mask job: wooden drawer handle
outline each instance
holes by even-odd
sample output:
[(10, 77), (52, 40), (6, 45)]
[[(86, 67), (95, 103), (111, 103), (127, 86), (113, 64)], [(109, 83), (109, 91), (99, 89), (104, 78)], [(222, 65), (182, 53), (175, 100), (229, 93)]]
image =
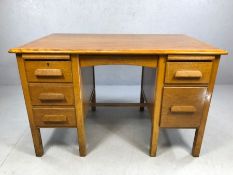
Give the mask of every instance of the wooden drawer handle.
[(41, 101), (48, 101), (52, 100), (61, 101), (65, 100), (65, 98), (64, 94), (60, 93), (40, 93), (39, 98)]
[(202, 76), (202, 72), (198, 70), (178, 70), (177, 72), (176, 70), (175, 77), (176, 78), (195, 78), (200, 79)]
[(45, 115), (42, 117), (42, 121), (45, 122), (66, 122), (67, 121), (67, 117), (64, 115)]
[(196, 112), (196, 108), (193, 106), (172, 106), (171, 108), (171, 112), (174, 113), (192, 113)]
[(60, 69), (36, 69), (35, 71), (35, 75), (39, 77), (58, 77), (63, 76), (62, 70)]

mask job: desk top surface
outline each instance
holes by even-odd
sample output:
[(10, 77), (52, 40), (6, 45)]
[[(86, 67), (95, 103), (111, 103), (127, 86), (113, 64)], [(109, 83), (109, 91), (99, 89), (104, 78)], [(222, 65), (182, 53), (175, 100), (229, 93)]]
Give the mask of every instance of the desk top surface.
[(31, 42), (22, 46), (10, 49), (9, 52), (12, 53), (63, 53), (92, 54), (205, 54), (218, 55), (227, 54), (227, 51), (220, 49), (214, 47), (206, 43), (185, 35), (177, 34), (52, 34), (47, 36)]

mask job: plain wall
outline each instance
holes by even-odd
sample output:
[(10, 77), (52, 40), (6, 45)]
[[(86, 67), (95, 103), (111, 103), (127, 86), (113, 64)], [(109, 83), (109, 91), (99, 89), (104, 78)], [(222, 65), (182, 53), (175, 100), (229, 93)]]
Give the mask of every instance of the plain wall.
[[(230, 54), (222, 57), (218, 75), (217, 83), (226, 84), (233, 84), (233, 62), (232, 58), (233, 46), (233, 0), (182, 0), (178, 1), (170, 0), (48, 0), (0, 0), (0, 85), (12, 85), (19, 84), (19, 79), (15, 56), (16, 55), (7, 53), (9, 48), (21, 45), (51, 33), (144, 33), (148, 34), (153, 33), (181, 33), (189, 35), (205, 41), (217, 47), (228, 50)], [(121, 84), (130, 85), (140, 84), (141, 71), (141, 67), (121, 66), (101, 66), (96, 68), (96, 84), (119, 85)]]

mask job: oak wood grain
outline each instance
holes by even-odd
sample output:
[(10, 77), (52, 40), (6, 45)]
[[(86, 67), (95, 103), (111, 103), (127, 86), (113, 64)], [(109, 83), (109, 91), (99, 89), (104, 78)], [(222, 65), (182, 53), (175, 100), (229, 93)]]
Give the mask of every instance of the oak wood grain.
[[(37, 156), (43, 156), (43, 147), (39, 128), (44, 127), (77, 127), (80, 156), (85, 156), (87, 152), (86, 148), (85, 119), (89, 105), (94, 111), (96, 106), (140, 106), (142, 111), (145, 107), (148, 107), (152, 117), (150, 155), (155, 157), (158, 143), (159, 127), (174, 128), (195, 128), (196, 130), (193, 146), (192, 156), (199, 156), (211, 98), (220, 57), (219, 55), (227, 54), (227, 51), (219, 49), (198, 40), (185, 35), (172, 35), (142, 34), (138, 35), (124, 34), (52, 34), (22, 46), (10, 49), (9, 52), (16, 53), (19, 69), (28, 115), (35, 151)], [(95, 84), (94, 65), (108, 65), (117, 64), (143, 66), (141, 85), (141, 90), (140, 103), (131, 103), (127, 104), (119, 103), (115, 104), (107, 103), (96, 103), (95, 94)]]
[(50, 83), (49, 83), (30, 83), (29, 86), (29, 88), (31, 100), (32, 105), (72, 105), (74, 104), (74, 100), (73, 85), (71, 84)]
[(40, 54), (35, 53), (31, 54), (30, 53), (28, 54), (22, 54), (22, 58), (25, 60), (70, 60), (70, 55), (68, 54), (64, 54), (48, 53), (50, 54), (42, 53), (38, 53)]
[(86, 54), (191, 54), (206, 55), (204, 54), (214, 55), (227, 54), (227, 51), (220, 49), (214, 47), (208, 44), (188, 36), (180, 34), (126, 34), (52, 34), (31, 42), (22, 46), (10, 49), (9, 52), (14, 53), (51, 53), (55, 54), (59, 53)]
[(179, 105), (178, 106), (176, 105), (170, 107), (172, 108), (170, 109), (172, 113), (193, 113), (197, 111), (196, 107), (194, 106), (188, 105), (190, 106), (184, 105), (186, 106), (182, 105), (183, 106)]
[(81, 157), (82, 157), (86, 156), (87, 152), (86, 143), (85, 124), (85, 110), (84, 99), (83, 95), (84, 95), (83, 91), (82, 76), (80, 64), (78, 55), (71, 55), (72, 68), (73, 74), (73, 81), (74, 91), (75, 105), (75, 109), (77, 120), (77, 131), (78, 135), (79, 153)]
[(38, 76), (41, 77), (59, 77), (63, 76), (62, 70), (60, 69), (36, 69), (34, 74), (38, 77)]
[(43, 60), (45, 61), (25, 61), (26, 72), (28, 81), (31, 82), (72, 82), (72, 75), (71, 62), (69, 61), (49, 61)]
[(43, 122), (53, 122), (57, 123), (58, 121), (58, 123), (62, 122), (66, 122), (67, 121), (67, 117), (64, 115), (60, 114), (56, 115), (52, 114), (53, 115), (49, 114), (45, 114), (42, 119)]
[(220, 60), (220, 56), (216, 56), (215, 60), (213, 60), (213, 65), (212, 67), (210, 81), (208, 85), (207, 92), (207, 97), (204, 104), (203, 112), (202, 116), (203, 115), (200, 122), (200, 126), (196, 129), (195, 134), (192, 151), (192, 155), (195, 157), (198, 157), (200, 154), (203, 138), (206, 124), (208, 116), (209, 106), (210, 108), (210, 103), (212, 98), (212, 94), (214, 89), (214, 86), (217, 74), (219, 64)]
[(175, 72), (175, 76), (173, 77), (180, 79), (180, 78), (189, 79), (198, 79), (202, 78), (202, 72), (198, 70), (178, 70)]
[(99, 103), (100, 102), (96, 103), (90, 103), (91, 106), (107, 107), (146, 107), (151, 104), (147, 103), (112, 103), (108, 102), (104, 103)]
[(211, 61), (215, 59), (215, 56), (211, 55), (168, 55), (168, 61), (195, 61), (193, 60), (198, 61)]
[(108, 65), (129, 65), (140, 66), (149, 67), (153, 68), (157, 66), (157, 56), (145, 55), (140, 56), (132, 55), (80, 55), (80, 65), (83, 67), (89, 66)]
[(165, 83), (182, 84), (186, 83), (187, 84), (194, 84), (192, 83), (199, 84), (208, 84), (210, 77), (212, 66), (212, 62), (167, 62), (166, 67), (166, 72)]
[(149, 150), (150, 156), (156, 156), (158, 142), (159, 132), (159, 125), (160, 117), (162, 102), (162, 98), (164, 83), (165, 73), (165, 69), (167, 56), (161, 56), (159, 57), (158, 68), (156, 72), (156, 78), (154, 88), (153, 98), (154, 100), (153, 107), (152, 120), (151, 135), (150, 152)]
[(52, 100), (56, 101), (60, 101), (58, 100), (63, 101), (65, 100), (65, 95), (62, 93), (57, 93), (51, 92), (49, 93), (40, 93), (38, 98), (40, 99), (38, 100), (45, 101), (54, 101)]
[(53, 106), (55, 107), (33, 107), (34, 120), (37, 127), (44, 127), (48, 128), (61, 127), (75, 127), (76, 125), (76, 121), (75, 110), (73, 107), (67, 108), (61, 107), (57, 107)]
[(30, 94), (27, 81), (27, 78), (26, 74), (24, 61), (21, 54), (17, 54), (16, 56), (17, 56), (18, 67), (20, 76), (21, 82), (22, 87), (25, 101), (28, 117), (29, 122), (32, 136), (36, 156), (41, 157), (43, 154), (44, 153), (42, 141), (40, 130), (36, 125), (33, 114), (32, 106), (30, 98)]
[(200, 124), (201, 121), (204, 104), (206, 97), (207, 88), (205, 87), (165, 87), (164, 89), (162, 107), (160, 125), (160, 127), (186, 128), (190, 127), (191, 128), (197, 128)]

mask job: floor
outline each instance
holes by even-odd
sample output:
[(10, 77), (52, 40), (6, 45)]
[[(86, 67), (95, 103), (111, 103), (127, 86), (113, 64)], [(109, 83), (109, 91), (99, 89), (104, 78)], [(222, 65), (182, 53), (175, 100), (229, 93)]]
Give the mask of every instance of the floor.
[[(42, 129), (42, 135), (44, 148), (45, 152), (44, 156), (39, 158), (35, 156), (23, 98), (21, 88), (16, 86), (0, 86), (0, 175), (11, 175), (15, 174), (24, 175), (40, 175), (44, 174), (49, 175), (71, 174), (80, 175), (102, 175), (106, 174), (117, 175), (126, 175), (130, 174), (139, 175), (176, 174), (183, 175), (198, 174), (225, 175), (232, 174), (233, 170), (233, 130), (232, 126), (233, 120), (232, 112), (233, 102), (233, 86), (221, 86), (216, 86), (211, 106), (201, 154), (200, 158), (194, 158), (190, 155), (194, 133), (194, 130), (163, 129), (160, 133), (158, 151), (158, 156), (153, 158), (148, 156), (148, 152), (150, 140), (150, 121), (148, 111), (139, 112), (138, 108), (110, 108), (99, 107), (96, 112), (89, 112), (86, 123), (86, 127), (88, 147), (88, 154), (84, 159), (78, 156), (77, 138), (75, 129)], [(138, 101), (139, 91), (139, 86), (97, 86), (97, 98), (99, 102), (109, 101), (120, 102), (118, 101), (133, 102)]]

